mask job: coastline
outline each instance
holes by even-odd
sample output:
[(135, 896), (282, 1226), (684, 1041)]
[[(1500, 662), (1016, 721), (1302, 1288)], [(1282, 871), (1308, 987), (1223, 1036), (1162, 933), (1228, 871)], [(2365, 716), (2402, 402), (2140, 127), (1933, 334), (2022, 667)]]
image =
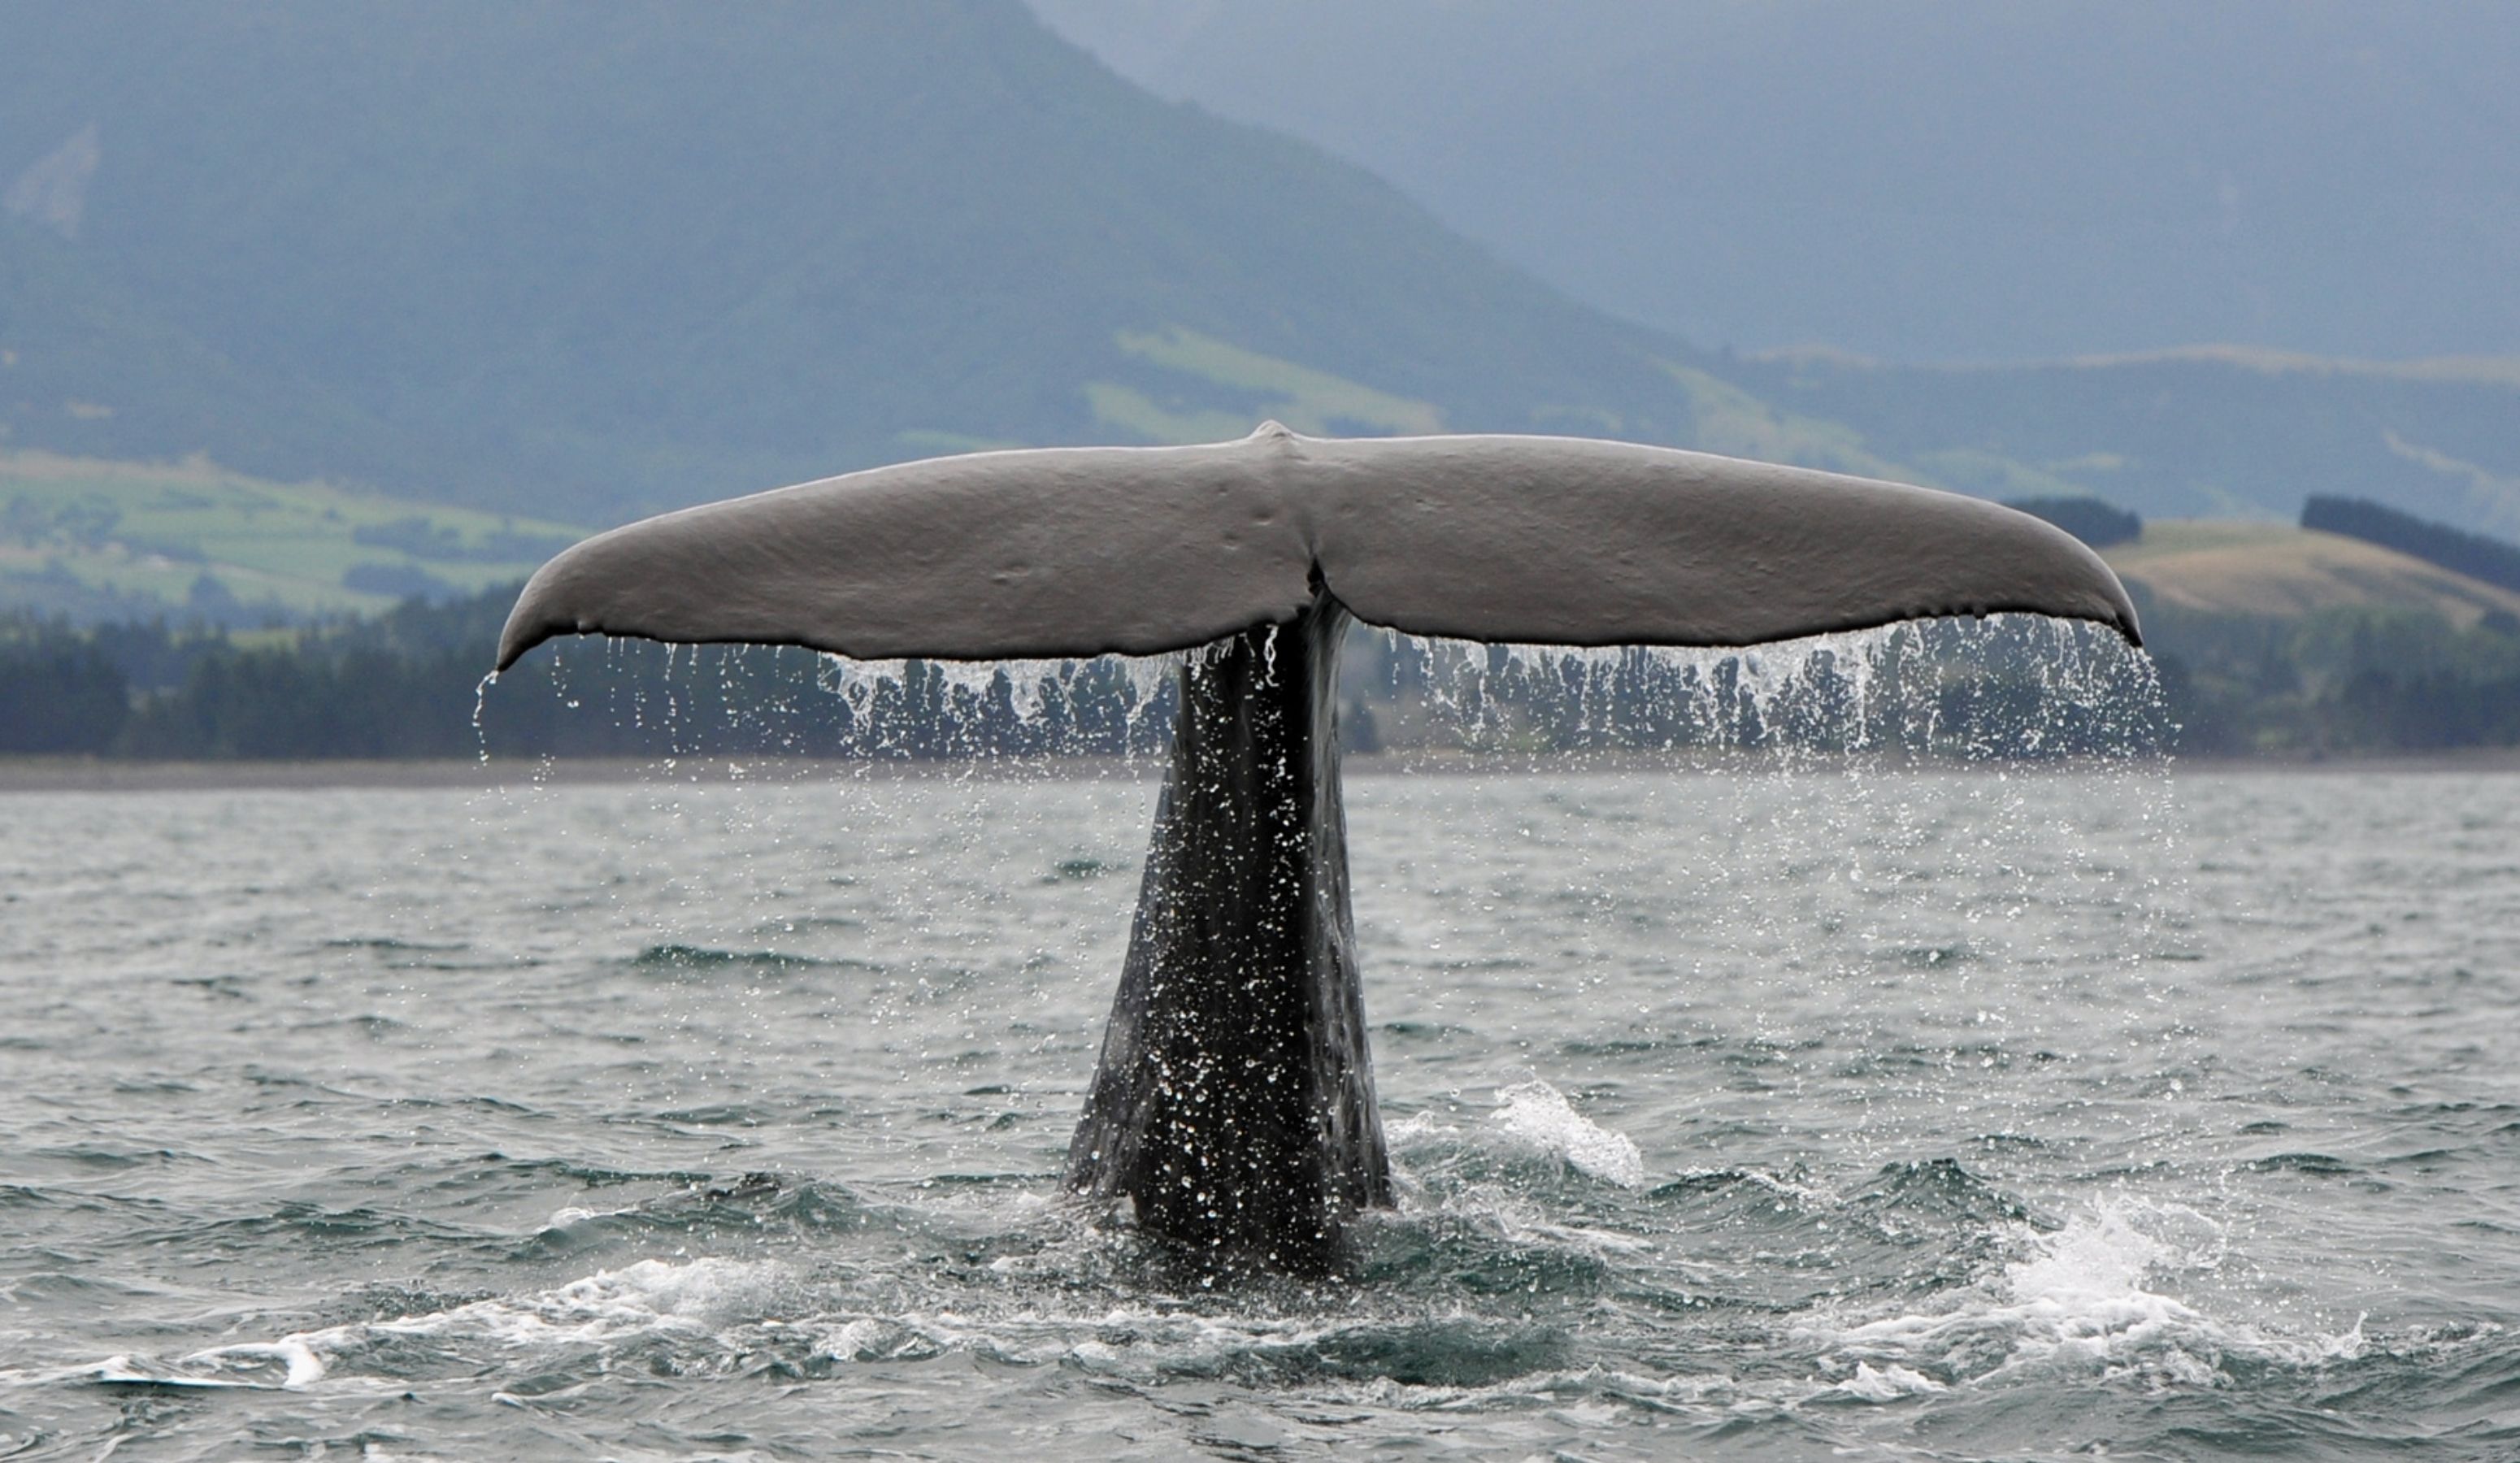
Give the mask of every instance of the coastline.
[(89, 758), (0, 757), (0, 795), (35, 792), (176, 792), (202, 790), (313, 790), (342, 788), (488, 790), (525, 785), (597, 785), (662, 781), (781, 783), (836, 780), (992, 780), (1060, 778), (1152, 779), (1162, 773), (1162, 758), (1081, 757), (1043, 761), (1017, 759), (951, 761), (852, 762), (794, 758), (675, 758), (494, 759), (129, 761)]
[[(586, 785), (665, 780), (776, 783), (858, 778), (876, 780), (968, 780), (1103, 778), (1153, 780), (1165, 770), (1164, 754), (1134, 758), (1095, 757), (871, 762), (787, 758), (573, 759), (279, 760), (152, 761), (76, 757), (0, 756), (0, 793), (90, 792), (285, 791), (343, 788), (485, 790), (519, 785)], [(1740, 754), (1554, 753), (1467, 753), (1447, 751), (1348, 755), (1343, 764), (1348, 776), (1448, 776), (1663, 770), (1678, 773), (1743, 772), (1761, 767), (1767, 759)], [(2520, 774), (2520, 747), (2351, 757), (2174, 757), (2165, 763), (2170, 776)], [(2073, 771), (2090, 763), (2010, 764), (2019, 773)], [(1903, 758), (1899, 766), (1962, 766)]]

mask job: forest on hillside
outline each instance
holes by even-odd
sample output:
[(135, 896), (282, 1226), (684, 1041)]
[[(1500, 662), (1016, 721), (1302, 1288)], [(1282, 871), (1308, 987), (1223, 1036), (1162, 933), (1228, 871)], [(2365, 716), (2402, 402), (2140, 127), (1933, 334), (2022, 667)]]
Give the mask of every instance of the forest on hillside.
[[(487, 688), (482, 684), (513, 588), (446, 603), (412, 601), (378, 619), (256, 632), (148, 622), (82, 627), (26, 616), (0, 620), (0, 753), (136, 759), (745, 755), (915, 759), (1155, 751), (1168, 722), (1168, 689), (1102, 662), (1036, 689), (910, 661), (893, 681), (844, 681), (837, 661), (800, 650), (578, 641), (537, 653)], [(1560, 665), (1469, 649), (1450, 657), (1391, 637), (1361, 636), (1342, 686), (1344, 735), (1359, 752), (1476, 744), (1527, 750), (1689, 746), (1887, 746), (1972, 757), (2034, 758), (2127, 751), (2309, 757), (2520, 745), (2520, 618), (2496, 611), (2461, 629), (2434, 612), (2344, 605), (2289, 617), (2207, 614), (2143, 603), (2157, 694), (2138, 661), (2092, 637), (2065, 660), (2079, 681), (2058, 691), (2057, 641), (2023, 622), (1941, 622), (1889, 636), (1864, 666), (1819, 658), (1785, 693), (1754, 698), (1740, 661), (1660, 659), (1646, 652)]]

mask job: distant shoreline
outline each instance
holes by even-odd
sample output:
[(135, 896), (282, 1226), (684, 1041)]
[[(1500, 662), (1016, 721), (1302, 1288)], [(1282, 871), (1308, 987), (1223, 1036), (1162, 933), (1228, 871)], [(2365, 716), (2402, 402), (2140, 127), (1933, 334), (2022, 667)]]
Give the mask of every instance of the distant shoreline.
[(861, 778), (869, 780), (1002, 780), (1038, 777), (1150, 779), (1162, 771), (1162, 758), (1075, 757), (1047, 762), (1025, 759), (865, 762), (791, 758), (709, 757), (675, 758), (670, 771), (661, 759), (624, 758), (530, 758), (371, 760), (366, 759), (158, 761), (65, 757), (0, 757), (0, 793), (62, 791), (305, 790), (335, 788), (428, 789), (453, 788), (484, 790), (526, 785), (586, 785), (659, 781), (782, 783)]
[[(0, 794), (52, 792), (169, 792), (202, 790), (489, 789), (524, 785), (585, 785), (656, 781), (790, 783), (857, 777), (871, 780), (1155, 779), (1165, 767), (1163, 754), (1129, 759), (1106, 757), (863, 762), (810, 759), (696, 757), (675, 759), (670, 773), (661, 760), (621, 758), (529, 759), (130, 761), (80, 757), (0, 757)], [(1711, 755), (1679, 762), (1651, 754), (1435, 754), (1350, 755), (1344, 763), (1350, 776), (1450, 776), (1667, 769), (1689, 772), (1751, 768), (1752, 759)], [(2520, 774), (2520, 747), (2471, 749), (2417, 755), (2308, 758), (2178, 757), (2170, 763), (2171, 776), (2393, 774)], [(2089, 764), (2011, 764), (2016, 773), (2069, 771)]]

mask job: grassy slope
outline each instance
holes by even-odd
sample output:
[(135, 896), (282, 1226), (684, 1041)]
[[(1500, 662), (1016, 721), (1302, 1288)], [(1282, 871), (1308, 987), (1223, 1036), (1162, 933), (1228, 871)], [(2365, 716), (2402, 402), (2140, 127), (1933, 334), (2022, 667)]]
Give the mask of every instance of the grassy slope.
[[(274, 604), (296, 615), (373, 611), (389, 607), (400, 597), (345, 589), (343, 575), (363, 565), (427, 575), (456, 591), (472, 592), (530, 574), (541, 556), (489, 556), (496, 534), (554, 542), (579, 538), (583, 531), (564, 524), (409, 502), (319, 483), (279, 484), (226, 471), (202, 461), (166, 466), (69, 458), (23, 451), (0, 454), (0, 603), (51, 611), (83, 601), (183, 607), (203, 574), (248, 604)], [(421, 554), (353, 540), (358, 529), (409, 532), (416, 519), (437, 536)]]
[(2341, 604), (2426, 609), (2464, 630), (2491, 609), (2520, 614), (2520, 596), (2361, 540), (2275, 523), (2241, 520), (2189, 519), (2149, 521), (2140, 540), (2103, 550), (2103, 557), (2124, 577), (2161, 600), (2185, 609), (2215, 613), (2287, 617)]
[(1146, 441), (1184, 444), (1244, 436), (1261, 420), (1274, 419), (1298, 431), (1314, 434), (1431, 434), (1445, 430), (1443, 412), (1431, 403), (1406, 399), (1305, 366), (1243, 349), (1177, 326), (1158, 332), (1119, 332), (1114, 339), (1123, 352), (1174, 376), (1176, 387), (1195, 382), (1249, 395), (1250, 403), (1235, 408), (1183, 406), (1176, 410), (1137, 387), (1114, 381), (1089, 381), (1085, 389), (1098, 422)]

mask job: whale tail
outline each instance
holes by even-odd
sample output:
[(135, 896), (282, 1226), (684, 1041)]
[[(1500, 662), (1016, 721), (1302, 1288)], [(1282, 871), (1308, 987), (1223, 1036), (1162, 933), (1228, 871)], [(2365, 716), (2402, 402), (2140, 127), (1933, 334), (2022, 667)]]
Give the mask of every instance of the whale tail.
[(1160, 653), (1207, 643), (1259, 625), (1291, 623), (1324, 588), (1361, 620), (1417, 635), (1525, 643), (1741, 645), (1926, 617), (2021, 611), (2105, 623), (2139, 643), (2137, 615), (2116, 576), (2079, 540), (2030, 515), (1957, 494), (1662, 448), (1572, 438), (1479, 436), (1342, 440), (1300, 437), (1272, 422), (1241, 441), (1198, 447), (1012, 450), (908, 463), (669, 513), (601, 534), (561, 553), (530, 580), (501, 635), (499, 669), (554, 635), (597, 633), (673, 642), (789, 643), (860, 658), (982, 659)]
[(1141, 1227), (1182, 1243), (1211, 1269), (1336, 1270), (1356, 1212), (1389, 1202), (1390, 1175), (1373, 1093), (1350, 907), (1335, 727), (1335, 653), (1349, 617), (1414, 634), (1517, 643), (1739, 645), (1933, 616), (2021, 611), (2100, 622), (2139, 644), (2137, 615), (2116, 576), (2081, 542), (2029, 515), (1948, 493), (1632, 444), (1537, 437), (1307, 439), (1271, 424), (1241, 441), (1205, 447), (1007, 451), (901, 465), (667, 514), (586, 540), (542, 567), (511, 612), (497, 655), (501, 669), (556, 634), (602, 633), (676, 642), (790, 643), (861, 658), (980, 659), (1160, 652), (1224, 642), (1220, 654), (1184, 667), (1180, 714), (1122, 975), (1066, 1170), (1074, 1191), (1134, 1204)]

